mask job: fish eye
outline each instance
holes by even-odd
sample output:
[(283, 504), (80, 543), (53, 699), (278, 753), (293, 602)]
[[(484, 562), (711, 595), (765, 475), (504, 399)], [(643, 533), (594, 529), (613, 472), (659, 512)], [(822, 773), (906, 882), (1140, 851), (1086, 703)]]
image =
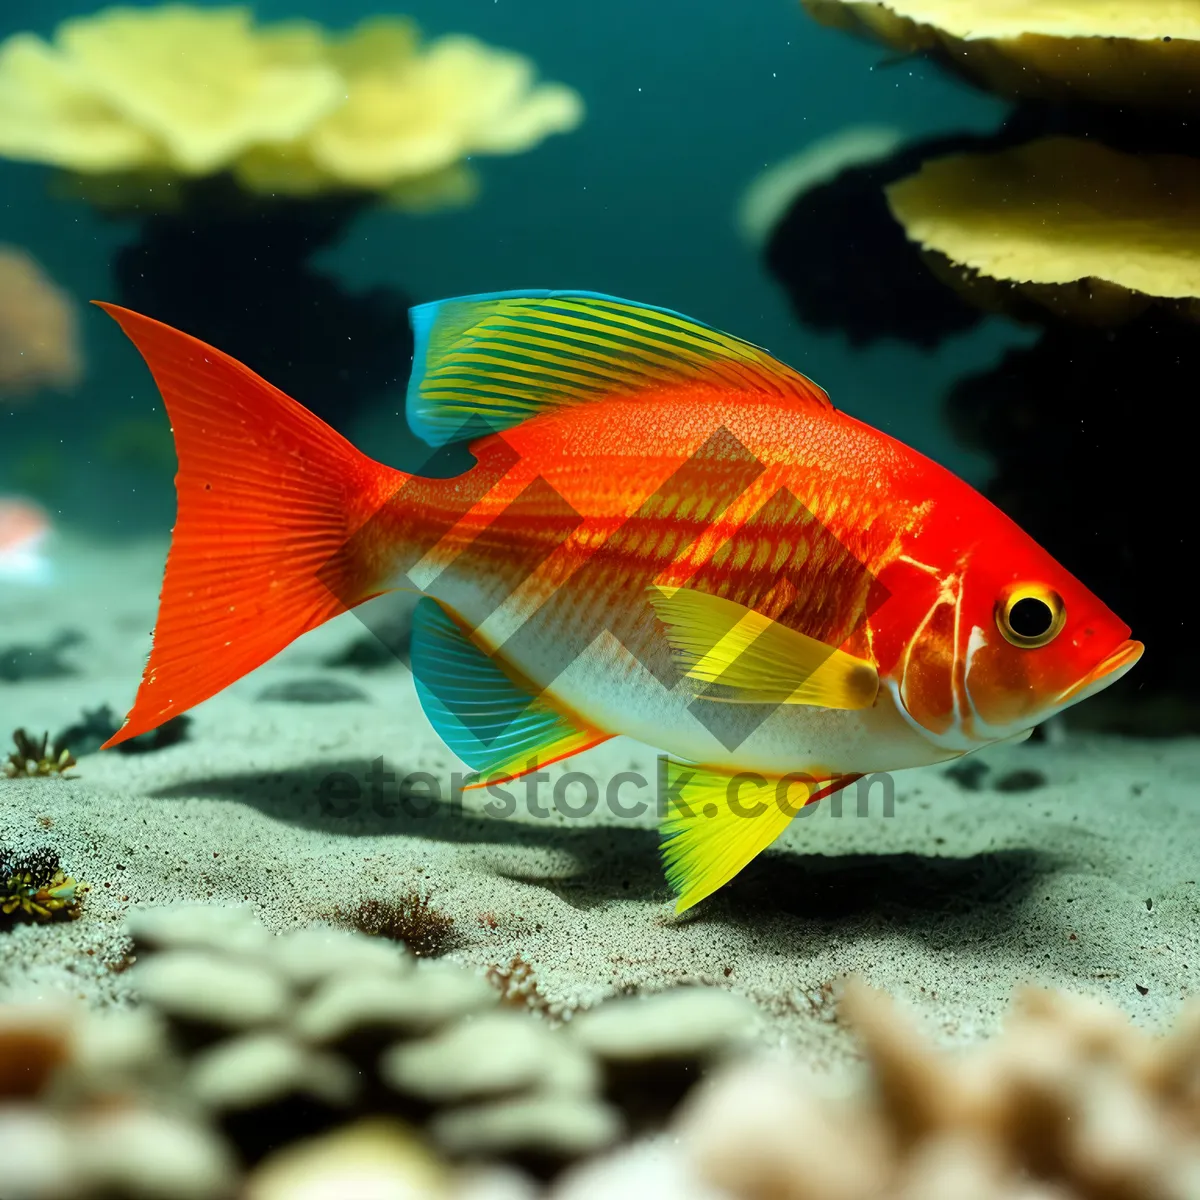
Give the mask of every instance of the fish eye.
[(996, 624), (1003, 637), (1012, 644), (1022, 648), (1037, 648), (1047, 645), (1061, 632), (1066, 620), (1065, 604), (1057, 592), (1041, 584), (1016, 584), (1004, 590), (996, 604)]

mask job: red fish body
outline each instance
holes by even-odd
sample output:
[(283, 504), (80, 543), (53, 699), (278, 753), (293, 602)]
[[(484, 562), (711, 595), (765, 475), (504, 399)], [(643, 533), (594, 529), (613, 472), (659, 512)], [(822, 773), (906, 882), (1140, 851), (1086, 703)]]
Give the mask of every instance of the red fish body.
[[(485, 779), (506, 779), (622, 734), (667, 751), (676, 798), (664, 826), (667, 873), (684, 909), (719, 887), (780, 833), (800, 805), (865, 774), (943, 761), (995, 741), (1024, 736), (1040, 721), (1124, 674), (1142, 652), (1123, 623), (982, 496), (935, 463), (834, 408), (822, 389), (762, 351), (674, 313), (586, 293), (532, 293), (464, 298), (414, 309), (417, 346), (408, 403), (413, 429), (435, 447), (473, 431), (476, 466), (454, 479), (417, 479), (369, 460), (299, 405), (217, 350), (146, 318), (106, 305), (146, 357), (171, 414), (179, 457), (179, 510), (151, 658), (128, 722), (110, 745), (151, 728), (214, 694), (329, 617), (397, 586), (420, 591), (412, 654), (419, 698), (438, 734)], [(748, 817), (743, 795), (748, 778), (768, 800)]]

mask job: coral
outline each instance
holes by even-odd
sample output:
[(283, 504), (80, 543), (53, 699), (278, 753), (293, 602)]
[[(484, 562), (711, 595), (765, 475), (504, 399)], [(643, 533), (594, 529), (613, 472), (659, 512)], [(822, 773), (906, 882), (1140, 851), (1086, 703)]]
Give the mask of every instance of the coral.
[(942, 276), (985, 307), (1011, 308), (1011, 292), (1057, 315), (1103, 325), (1115, 324), (1141, 314), (1153, 303), (1168, 304), (1174, 311), (1200, 316), (1200, 237), (1194, 216), (1200, 203), (1200, 161), (1180, 156), (1128, 155), (1076, 138), (1043, 138), (1023, 146), (991, 154), (954, 155), (927, 161), (917, 173), (886, 188), (888, 203), (910, 238), (951, 265)]
[[(80, 721), (68, 727), (55, 736), (54, 742), (56, 746), (70, 745), (75, 755), (95, 753), (121, 726), (122, 722), (107, 704), (93, 710), (84, 710)], [(116, 748), (118, 753), (137, 754), (155, 751), (177, 744), (187, 738), (192, 719), (185, 714), (171, 719), (156, 729), (122, 743)]]
[(904, 136), (898, 128), (871, 125), (847, 127), (812, 143), (793, 156), (771, 166), (753, 180), (744, 192), (738, 205), (736, 222), (740, 235), (752, 246), (760, 246), (798, 197), (818, 186), (829, 182), (849, 167), (884, 160), (900, 147)]
[(759, 1026), (759, 1013), (750, 1001), (726, 991), (696, 986), (682, 986), (652, 995), (619, 997), (575, 1017), (570, 1026), (572, 1037), (594, 1054), (604, 1066), (604, 1094), (613, 1106), (625, 1113), (635, 1131), (654, 1130), (704, 1074), (752, 1042)]
[[(1200, 1115), (1195, 1102), (1200, 1056), (1200, 1010), (1190, 1009), (1168, 1038), (1156, 1039), (1134, 1028), (1120, 1012), (1083, 997), (1032, 989), (1022, 993), (1002, 1035), (988, 1043), (959, 1052), (934, 1049), (889, 998), (851, 979), (841, 1005), (864, 1048), (871, 1076), (865, 1086), (839, 1093), (806, 1072), (779, 1062), (739, 1064), (691, 1097), (674, 1130), (703, 1178), (737, 1198), (793, 1197), (797, 1200), (882, 1200), (893, 1197), (974, 1196), (1006, 1200), (1037, 1196), (1074, 1200), (1102, 1196), (1162, 1200), (1194, 1196), (1200, 1176)], [(761, 1121), (762, 1111), (789, 1114), (786, 1121)]]
[(257, 27), (248, 8), (207, 8), (170, 4), (148, 9), (116, 8), (62, 23), (51, 45), (30, 34), (16, 35), (0, 46), (0, 153), (94, 175), (132, 174), (131, 199), (154, 200), (154, 191), (136, 185), (138, 173), (160, 192), (173, 175), (194, 178), (230, 171), (247, 191), (310, 196), (329, 191), (394, 192), (399, 203), (418, 208), (470, 200), (474, 193), (464, 159), (478, 154), (514, 154), (530, 149), (550, 134), (575, 128), (583, 114), (578, 94), (560, 84), (535, 84), (533, 66), (521, 56), (493, 49), (467, 36), (446, 36), (424, 47), (412, 22), (390, 17), (371, 18), (344, 36), (330, 35), (311, 22), (297, 21)]
[(807, 174), (802, 184), (777, 177), (778, 186), (791, 192), (790, 201), (782, 205), (783, 194), (748, 199), (756, 210), (747, 218), (761, 242), (765, 265), (785, 290), (798, 319), (810, 328), (842, 332), (853, 346), (864, 346), (886, 338), (899, 338), (931, 350), (947, 338), (962, 333), (983, 320), (981, 310), (944, 286), (930, 271), (917, 246), (908, 240), (888, 209), (883, 187), (917, 169), (928, 156), (974, 148), (983, 140), (972, 136), (929, 139), (886, 152), (882, 133), (856, 137), (847, 144), (833, 139), (811, 148), (801, 165)]
[(1193, 108), (1199, 103), (1194, 81), (1200, 68), (1200, 13), (1193, 4), (1178, 0), (1117, 0), (1099, 5), (1093, 0), (1062, 0), (1051, 5), (1040, 0), (994, 0), (986, 5), (970, 0), (802, 0), (811, 14), (823, 23), (873, 38), (904, 52), (932, 52), (960, 73), (1002, 94), (1163, 108)]
[(334, 1200), (338, 1197), (392, 1197), (416, 1200), (451, 1200), (450, 1180), (445, 1166), (415, 1131), (394, 1119), (367, 1120), (280, 1151), (256, 1170), (244, 1193), (244, 1200), (296, 1200), (303, 1195), (318, 1200)]
[(324, 59), (320, 28), (299, 22), (256, 30), (248, 8), (204, 9), (172, 4), (150, 9), (112, 8), (94, 17), (67, 20), (56, 33), (56, 47), (61, 61), (83, 82), (94, 97), (151, 140), (150, 165), (165, 164), (189, 176), (213, 173), (254, 145), (295, 140), (339, 103), (343, 80)]
[(6, 778), (60, 776), (77, 764), (68, 747), (56, 745), (48, 749), (49, 734), (43, 734), (40, 740), (33, 740), (22, 728), (13, 732), (14, 750), (3, 764), (3, 773)]
[(43, 388), (70, 390), (78, 384), (83, 374), (83, 361), (75, 302), (67, 293), (54, 284), (31, 256), (16, 247), (0, 245), (0, 398), (10, 403), (26, 398)]
[(433, 907), (429, 896), (414, 892), (393, 900), (365, 899), (352, 911), (335, 910), (332, 917), (336, 922), (361, 933), (402, 943), (417, 957), (439, 957), (454, 947), (454, 920)]
[(46, 921), (61, 917), (73, 920), (79, 916), (89, 886), (64, 873), (56, 852), (44, 848), (18, 857), (0, 846), (0, 917)]
[(265, 149), (239, 163), (237, 176), (249, 189), (309, 194), (333, 183), (380, 192), (409, 181), (437, 179), (470, 154), (517, 154), (532, 147), (550, 133), (573, 130), (583, 116), (579, 95), (560, 84), (534, 85), (532, 64), (518, 55), (494, 51), (471, 37), (447, 35), (420, 52), (412, 26), (387, 17), (367, 22), (332, 50), (346, 80), (346, 102), (315, 126), (306, 142), (284, 151)]
[[(481, 975), (449, 962), (421, 962), (395, 943), (319, 927), (271, 935), (246, 907), (189, 905), (131, 913), (129, 928), (139, 960), (130, 975), (142, 999), (134, 1010), (101, 1013), (23, 1006), (0, 1011), (0, 1143), (7, 1186), (39, 1200), (98, 1195), (119, 1199), (332, 1200), (363, 1194), (466, 1200), (615, 1200), (632, 1195), (684, 1200), (923, 1200), (943, 1196), (1001, 1200), (1190, 1200), (1200, 1178), (1200, 1007), (1192, 1005), (1165, 1038), (1139, 1030), (1119, 1011), (1084, 997), (1032, 989), (1022, 992), (1000, 1036), (970, 1047), (936, 1048), (891, 1000), (852, 977), (840, 992), (839, 1011), (862, 1045), (868, 1071), (822, 1076), (756, 1041), (753, 1007), (724, 992), (694, 987), (602, 1003), (559, 1028), (506, 1007)], [(643, 1066), (641, 1102), (661, 1105), (654, 1123), (604, 1093), (617, 1063)], [(689, 1088), (662, 1095), (662, 1068), (692, 1063)], [(192, 1038), (196, 1012), (215, 1020), (207, 1042)]]

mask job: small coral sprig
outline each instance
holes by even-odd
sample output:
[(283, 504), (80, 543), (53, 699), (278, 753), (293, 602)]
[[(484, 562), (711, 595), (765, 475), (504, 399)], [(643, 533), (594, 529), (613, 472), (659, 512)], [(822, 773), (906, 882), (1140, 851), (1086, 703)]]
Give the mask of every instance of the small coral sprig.
[(67, 748), (48, 747), (49, 735), (45, 734), (37, 741), (30, 737), (23, 728), (13, 732), (15, 752), (9, 754), (3, 765), (3, 775), (8, 778), (36, 777), (56, 775), (60, 776), (76, 765), (76, 760)]
[(83, 898), (90, 888), (62, 870), (57, 856), (53, 851), (43, 850), (7, 866), (0, 854), (0, 916), (9, 917), (19, 914), (29, 918), (47, 921), (61, 916), (73, 920), (80, 915)]

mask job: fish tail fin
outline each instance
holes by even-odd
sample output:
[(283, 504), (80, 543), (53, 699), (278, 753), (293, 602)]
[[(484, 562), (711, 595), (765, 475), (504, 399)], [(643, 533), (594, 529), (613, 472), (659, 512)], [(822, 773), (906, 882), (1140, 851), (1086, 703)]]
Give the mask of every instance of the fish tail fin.
[(171, 422), (178, 461), (177, 510), (150, 656), (133, 706), (122, 728), (105, 744), (105, 749), (155, 728), (219, 692), (264, 663), (304, 633), (381, 592), (384, 522), (368, 524), (409, 477), (368, 458), (312, 413), (229, 356), (165, 324), (114, 305), (101, 303), (143, 354), (162, 396)]

